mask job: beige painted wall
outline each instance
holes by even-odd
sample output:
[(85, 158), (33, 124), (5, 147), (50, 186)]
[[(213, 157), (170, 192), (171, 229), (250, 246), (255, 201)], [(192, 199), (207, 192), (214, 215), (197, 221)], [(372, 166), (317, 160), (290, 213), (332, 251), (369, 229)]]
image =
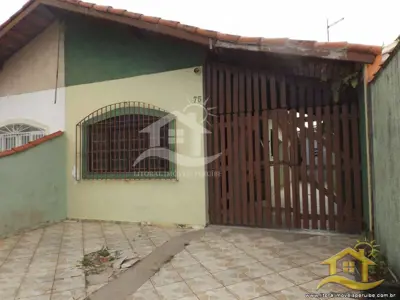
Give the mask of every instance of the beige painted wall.
[[(59, 59), (59, 71), (58, 87), (64, 87), (64, 42), (62, 26), (57, 22), (50, 26), (27, 45), (5, 62), (3, 68), (0, 72), (0, 97), (16, 95), (46, 90), (55, 89), (56, 85), (57, 61)], [(60, 42), (60, 47), (57, 46)]]
[[(204, 225), (206, 221), (206, 196), (204, 170), (205, 166), (190, 167), (179, 165), (183, 162), (178, 160), (178, 180), (142, 180), (138, 181), (110, 180), (97, 181), (93, 180), (86, 180), (76, 181), (72, 174), (75, 166), (75, 132), (77, 123), (92, 112), (107, 105), (125, 101), (139, 101), (154, 105), (171, 112), (177, 111), (183, 114), (185, 108), (195, 96), (202, 96), (202, 76), (193, 73), (193, 68), (104, 82), (68, 87), (66, 91), (66, 131), (68, 142), (67, 174), (68, 178), (68, 217), (72, 218), (129, 221), (136, 222), (143, 221), (164, 224), (181, 224)], [(204, 157), (204, 136), (201, 132), (197, 137), (189, 133), (181, 144), (177, 144), (177, 153), (192, 157)], [(189, 112), (194, 113), (200, 122), (203, 118), (203, 109), (192, 107)], [(188, 134), (187, 127), (182, 124), (182, 119), (177, 118), (177, 131), (184, 129), (184, 134)]]

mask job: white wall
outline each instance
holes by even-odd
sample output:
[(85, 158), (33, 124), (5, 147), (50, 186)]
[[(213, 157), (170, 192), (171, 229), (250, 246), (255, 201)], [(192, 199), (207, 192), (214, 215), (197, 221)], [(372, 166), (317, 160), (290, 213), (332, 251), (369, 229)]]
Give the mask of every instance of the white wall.
[(59, 130), (65, 131), (65, 88), (59, 88), (57, 91), (57, 102), (54, 104), (55, 96), (55, 89), (11, 96), (0, 97), (0, 126), (1, 126), (13, 123), (26, 123), (30, 125), (40, 125), (44, 126), (47, 134), (55, 132)]
[(32, 41), (16, 53), (9, 59), (5, 62), (3, 67), (0, 72), (0, 97), (3, 97), (53, 89), (56, 87), (64, 87), (64, 40), (63, 29), (58, 22), (55, 22), (32, 40)]

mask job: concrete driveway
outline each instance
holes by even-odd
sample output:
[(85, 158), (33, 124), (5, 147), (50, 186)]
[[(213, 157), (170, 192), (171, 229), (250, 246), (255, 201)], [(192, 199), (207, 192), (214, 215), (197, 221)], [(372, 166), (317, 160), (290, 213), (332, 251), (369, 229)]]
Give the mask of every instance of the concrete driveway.
[[(178, 253), (131, 296), (126, 300), (226, 300), (235, 299), (245, 300), (304, 299), (308, 298), (307, 293), (335, 293), (349, 292), (339, 285), (328, 285), (316, 291), (317, 284), (321, 279), (329, 274), (328, 266), (320, 265), (321, 261), (328, 258), (343, 249), (354, 245), (356, 237), (336, 235), (316, 235), (252, 229), (208, 227), (200, 239), (191, 241), (182, 252)], [(103, 222), (64, 222), (8, 238), (0, 241), (0, 300), (66, 300), (81, 299), (107, 284), (107, 282), (94, 285), (88, 283), (82, 270), (77, 267), (77, 262), (82, 259), (84, 254), (99, 250), (105, 244), (111, 249), (119, 250), (124, 255), (144, 258), (158, 246), (188, 230), (177, 228), (169, 229), (146, 226), (142, 227), (135, 224), (119, 224)]]

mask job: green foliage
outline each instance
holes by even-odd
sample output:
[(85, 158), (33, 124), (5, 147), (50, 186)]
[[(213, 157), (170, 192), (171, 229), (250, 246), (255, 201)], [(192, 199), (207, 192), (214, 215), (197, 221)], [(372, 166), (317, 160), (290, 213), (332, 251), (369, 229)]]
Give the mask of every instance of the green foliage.
[(362, 239), (358, 240), (354, 248), (357, 250), (364, 249), (365, 256), (371, 260), (376, 264), (369, 267), (369, 275), (375, 278), (380, 279), (385, 278), (388, 272), (388, 266), (386, 257), (383, 255), (379, 249), (380, 246), (375, 243), (377, 242), (369, 237), (371, 236), (369, 232), (365, 232)]
[(97, 252), (99, 256), (103, 257), (107, 257), (111, 254), (110, 253), (107, 247), (105, 246), (104, 246)]
[(356, 72), (349, 75), (342, 79), (342, 83), (346, 85), (350, 85), (354, 88), (356, 88), (359, 82), (359, 72)]
[(83, 259), (79, 261), (78, 267), (83, 269), (86, 275), (93, 274), (98, 274), (104, 271), (108, 267), (117, 259), (121, 256), (121, 251), (111, 251), (104, 245), (100, 250), (90, 253), (84, 255)]

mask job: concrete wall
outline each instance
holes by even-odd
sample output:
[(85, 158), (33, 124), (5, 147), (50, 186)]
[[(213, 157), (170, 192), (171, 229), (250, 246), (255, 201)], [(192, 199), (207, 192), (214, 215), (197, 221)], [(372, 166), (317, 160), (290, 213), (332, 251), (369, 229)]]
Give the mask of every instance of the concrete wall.
[(57, 98), (55, 104), (55, 90), (48, 90), (21, 94), (12, 96), (0, 97), (0, 127), (8, 124), (17, 123), (23, 123), (45, 129), (47, 134), (55, 132), (59, 130), (63, 131), (65, 128), (65, 88), (61, 88), (57, 90)]
[(372, 174), (374, 193), (373, 192), (375, 231), (377, 240), (380, 245), (383, 252), (388, 258), (390, 266), (400, 275), (400, 197), (399, 189), (400, 183), (400, 161), (399, 157), (400, 141), (400, 107), (399, 103), (400, 91), (400, 52), (397, 51), (387, 65), (380, 73), (370, 87), (372, 107), (373, 137), (373, 174)]
[[(96, 110), (110, 104), (128, 101), (138, 101), (159, 107), (171, 113), (178, 112), (182, 114), (190, 113), (185, 110), (195, 96), (202, 96), (202, 75), (194, 73), (192, 68), (178, 70), (109, 81), (71, 86), (66, 88), (66, 133), (68, 141), (67, 173), (68, 179), (68, 216), (72, 218), (112, 220), (137, 222), (144, 221), (162, 224), (185, 224), (204, 225), (206, 221), (206, 203), (204, 166), (192, 167), (181, 165), (182, 161), (178, 158), (177, 164), (178, 180), (84, 180), (76, 181), (72, 175), (75, 165), (76, 125), (82, 119)], [(201, 131), (198, 135), (191, 133), (178, 116), (176, 127), (177, 132), (183, 129), (184, 136), (183, 141), (177, 145), (177, 153), (192, 158), (204, 159), (204, 136)], [(198, 122), (202, 125), (203, 115), (203, 107), (192, 107), (189, 112), (194, 114)]]
[[(20, 122), (41, 127), (50, 133), (60, 130), (64, 130), (65, 116), (64, 61), (64, 40), (63, 27), (58, 23), (54, 23), (27, 45), (14, 55), (5, 63), (3, 68), (0, 72), (0, 126), (13, 123)], [(57, 81), (57, 69), (58, 71), (58, 84)], [(56, 90), (56, 83), (58, 86)]]
[(66, 144), (65, 136), (64, 135), (22, 152), (0, 158), (0, 236), (9, 234), (21, 229), (26, 229), (47, 222), (52, 222), (61, 220), (66, 218), (66, 187), (65, 166)]
[(58, 23), (54, 23), (8, 60), (4, 65), (0, 75), (0, 97), (15, 95), (53, 89), (54, 90), (56, 86), (56, 76), (58, 67), (59, 76), (58, 85), (60, 87), (64, 86), (64, 60), (63, 31), (62, 26)]

